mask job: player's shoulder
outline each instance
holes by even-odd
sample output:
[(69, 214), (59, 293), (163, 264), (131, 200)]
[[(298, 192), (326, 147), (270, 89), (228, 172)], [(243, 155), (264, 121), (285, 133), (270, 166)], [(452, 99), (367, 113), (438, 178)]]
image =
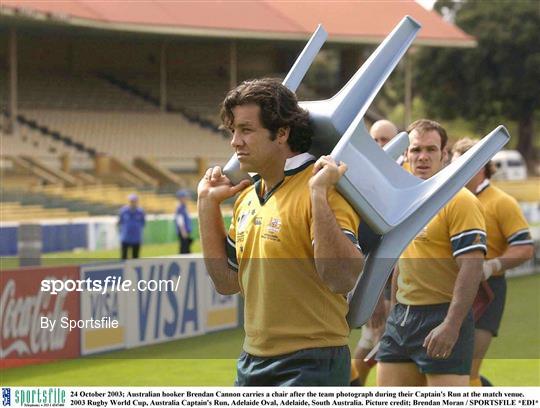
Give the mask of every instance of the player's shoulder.
[(477, 197), (470, 191), (466, 188), (465, 187), (458, 191), (458, 192), (451, 201), (451, 204), (456, 205), (469, 205), (480, 206), (480, 203)]
[(255, 184), (257, 180), (256, 178), (253, 183), (247, 187), (242, 190), (238, 195), (235, 201), (235, 207), (236, 207), (242, 204), (242, 203), (250, 194), (254, 194), (255, 188)]
[(443, 214), (448, 217), (455, 218), (460, 218), (468, 219), (480, 217), (483, 218), (485, 210), (482, 204), (475, 195), (466, 188), (462, 188), (448, 203), (443, 210)]
[(497, 204), (503, 206), (517, 206), (519, 205), (516, 199), (512, 196), (501, 189), (495, 186), (491, 185), (489, 189), (490, 190), (492, 190), (492, 195)]
[(285, 171), (285, 176), (292, 176), (297, 179), (302, 183), (306, 182), (305, 183), (307, 187), (307, 182), (313, 175), (313, 170), (315, 162), (310, 161), (297, 168)]

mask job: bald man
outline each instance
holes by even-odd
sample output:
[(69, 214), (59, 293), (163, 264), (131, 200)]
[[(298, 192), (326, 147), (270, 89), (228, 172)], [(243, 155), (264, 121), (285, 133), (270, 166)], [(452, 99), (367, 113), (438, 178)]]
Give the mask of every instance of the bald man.
[(372, 126), (370, 130), (370, 135), (381, 148), (383, 147), (398, 134), (398, 129), (393, 123), (386, 119), (382, 119), (375, 122)]
[[(362, 334), (355, 351), (353, 363), (353, 371), (351, 375), (351, 385), (363, 385), (373, 364), (364, 362), (364, 360), (370, 352), (377, 344), (384, 330), (384, 327), (390, 307), (390, 287), (391, 279), (389, 279), (385, 291), (384, 296), (381, 296), (372, 317), (362, 329)], [(375, 122), (370, 129), (370, 135), (381, 148), (383, 147), (398, 134), (398, 130), (396, 126), (388, 120), (384, 119)], [(359, 243), (366, 256), (372, 246), (378, 242), (379, 238), (365, 223), (361, 223), (359, 230)]]

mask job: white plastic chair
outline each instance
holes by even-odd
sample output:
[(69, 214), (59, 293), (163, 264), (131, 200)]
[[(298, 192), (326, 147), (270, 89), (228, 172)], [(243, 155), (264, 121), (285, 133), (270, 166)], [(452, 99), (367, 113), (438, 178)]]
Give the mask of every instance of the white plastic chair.
[[(420, 27), (418, 23), (407, 15), (386, 38), (343, 88), (330, 99), (318, 101), (301, 102), (300, 105), (309, 112), (313, 124), (314, 134), (310, 151), (316, 157), (330, 153), (357, 115), (363, 116), (384, 83), (412, 42)], [(291, 69), (283, 83), (291, 90), (295, 91), (324, 42), (327, 36), (323, 27), (319, 26)], [(224, 167), (224, 174), (235, 184), (250, 176), (240, 170), (240, 166), (235, 154)]]

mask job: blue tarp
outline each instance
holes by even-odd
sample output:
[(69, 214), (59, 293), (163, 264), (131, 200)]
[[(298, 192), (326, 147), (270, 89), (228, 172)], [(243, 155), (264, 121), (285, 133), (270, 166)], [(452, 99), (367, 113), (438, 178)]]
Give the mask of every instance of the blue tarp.
[(17, 254), (17, 245), (18, 229), (17, 225), (12, 227), (0, 227), (0, 256), (12, 256)]
[(69, 251), (78, 248), (88, 248), (88, 224), (82, 223), (76, 224), (52, 225), (42, 225), (42, 241), (43, 245), (42, 250), (43, 253), (54, 252)]

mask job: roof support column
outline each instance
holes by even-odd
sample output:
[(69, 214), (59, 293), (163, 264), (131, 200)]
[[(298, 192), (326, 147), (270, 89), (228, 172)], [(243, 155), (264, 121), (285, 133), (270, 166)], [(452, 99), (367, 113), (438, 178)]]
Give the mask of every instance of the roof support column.
[(233, 39), (230, 44), (229, 70), (230, 74), (229, 89), (235, 88), (238, 82), (238, 63), (237, 46), (237, 42)]
[(404, 99), (404, 124), (403, 128), (407, 128), (412, 121), (412, 73), (413, 65), (411, 49), (404, 57), (405, 62)]
[(10, 114), (8, 121), (7, 133), (10, 133), (16, 136), (18, 133), (17, 119), (18, 111), (17, 76), (18, 65), (17, 56), (17, 39), (15, 27), (11, 27), (9, 35), (9, 70), (10, 68), (9, 76), (10, 80), (9, 89), (9, 93), (10, 97), (9, 102), (9, 107)]
[(166, 44), (164, 40), (161, 45), (160, 60), (160, 108), (161, 112), (167, 112), (167, 73)]

